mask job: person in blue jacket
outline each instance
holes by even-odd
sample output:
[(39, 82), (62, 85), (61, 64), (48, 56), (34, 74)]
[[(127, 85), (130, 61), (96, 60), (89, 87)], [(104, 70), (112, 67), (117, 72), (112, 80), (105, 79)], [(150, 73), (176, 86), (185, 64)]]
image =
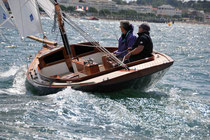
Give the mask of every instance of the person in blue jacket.
[(120, 27), (122, 34), (120, 38), (119, 39), (118, 50), (117, 50), (114, 52), (115, 56), (119, 58), (121, 61), (125, 55), (130, 51), (128, 50), (132, 50), (132, 46), (133, 46), (136, 40), (136, 36), (134, 35), (133, 34), (134, 28), (132, 24), (131, 24), (127, 21), (121, 21), (120, 23)]

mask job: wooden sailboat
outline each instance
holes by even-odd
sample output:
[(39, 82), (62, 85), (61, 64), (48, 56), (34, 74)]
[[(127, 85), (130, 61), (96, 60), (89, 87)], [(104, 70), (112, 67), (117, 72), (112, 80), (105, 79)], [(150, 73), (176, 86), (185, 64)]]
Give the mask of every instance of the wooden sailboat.
[[(37, 54), (29, 66), (27, 72), (27, 87), (36, 94), (41, 95), (45, 95), (55, 93), (67, 87), (72, 87), (73, 89), (90, 92), (111, 92), (131, 88), (144, 90), (148, 88), (159, 80), (173, 63), (173, 59), (166, 55), (155, 51), (152, 56), (147, 58), (126, 64), (121, 61), (111, 53), (117, 49), (116, 47), (103, 47), (86, 34), (69, 19), (65, 14), (61, 12), (59, 5), (56, 0), (53, 6), (50, 0), (31, 0), (24, 12), (19, 10), (20, 15), (17, 14), (17, 11), (13, 11), (18, 4), (26, 4), (27, 0), (9, 0), (10, 6), (17, 24), (21, 20), (16, 17), (26, 15), (25, 21), (21, 22), (21, 25), (16, 25), (19, 29), (21, 35), (43, 43), (44, 44), (41, 50)], [(33, 36), (29, 36), (42, 31), (42, 29), (36, 25), (40, 23), (39, 15), (34, 7), (36, 3), (40, 4), (40, 1), (42, 2), (43, 9), (48, 8), (47, 12), (49, 16), (54, 17), (56, 12), (57, 19), (63, 42), (63, 46), (59, 45), (55, 42), (42, 39)], [(89, 42), (74, 44), (69, 45), (63, 22), (64, 20), (83, 35)], [(37, 23), (30, 25), (34, 27), (34, 30), (27, 28), (30, 23), (35, 22)], [(32, 6), (33, 10), (27, 8)], [(29, 13), (29, 19), (27, 13)], [(27, 26), (25, 29), (24, 25)]]

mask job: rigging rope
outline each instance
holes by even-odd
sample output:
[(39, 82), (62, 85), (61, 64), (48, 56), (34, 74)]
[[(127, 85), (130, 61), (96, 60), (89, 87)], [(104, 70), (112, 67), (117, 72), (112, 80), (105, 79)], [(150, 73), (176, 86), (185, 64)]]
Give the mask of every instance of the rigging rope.
[(62, 14), (64, 15), (62, 15), (65, 22), (67, 23), (73, 28), (77, 31), (88, 41), (95, 47), (100, 51), (106, 53), (104, 54), (108, 54), (111, 58), (111, 59), (117, 63), (121, 66), (127, 69), (129, 69), (128, 66), (121, 61), (115, 56), (111, 53), (105, 48), (98, 43), (87, 33), (82, 29), (73, 21), (71, 20), (69, 16), (64, 13)]

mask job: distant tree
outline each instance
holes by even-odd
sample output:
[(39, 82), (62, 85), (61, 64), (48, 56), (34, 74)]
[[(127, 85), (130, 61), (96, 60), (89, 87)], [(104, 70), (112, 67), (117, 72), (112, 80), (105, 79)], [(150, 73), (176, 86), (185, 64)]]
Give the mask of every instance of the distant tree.
[(115, 4), (123, 5), (124, 4), (128, 4), (124, 1), (120, 0), (111, 0), (117, 3)]
[(119, 14), (124, 15), (136, 15), (138, 13), (134, 10), (121, 10), (120, 9)]
[(206, 0), (201, 1), (203, 0), (193, 1), (183, 2), (179, 0), (138, 0), (135, 2), (139, 5), (152, 5), (153, 7), (157, 7), (163, 5), (163, 4), (167, 4), (180, 9), (187, 8), (193, 8), (197, 10), (204, 10), (206, 12), (210, 12), (210, 1)]
[(103, 9), (99, 11), (99, 14), (102, 15), (106, 16), (111, 14), (111, 12), (107, 9)]
[(89, 8), (88, 12), (93, 13), (98, 13), (98, 10), (97, 9), (93, 7), (89, 7)]
[(79, 2), (83, 3), (87, 2), (84, 0), (79, 0)]
[(62, 5), (60, 5), (61, 9), (61, 10), (66, 11), (67, 11), (67, 7), (66, 7)]
[(137, 0), (137, 4), (142, 5), (152, 5), (153, 7), (157, 7), (164, 4), (167, 4), (167, 0)]
[(118, 13), (122, 15), (127, 13), (127, 10), (120, 10)]
[(66, 8), (67, 11), (72, 12), (76, 10), (76, 8), (71, 6), (70, 6)]

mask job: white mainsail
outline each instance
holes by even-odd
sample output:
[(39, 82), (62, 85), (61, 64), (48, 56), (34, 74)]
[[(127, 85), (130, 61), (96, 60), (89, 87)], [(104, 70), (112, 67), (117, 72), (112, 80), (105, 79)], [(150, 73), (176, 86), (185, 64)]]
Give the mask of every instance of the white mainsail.
[(15, 27), (12, 21), (11, 22), (11, 17), (8, 12), (8, 11), (5, 6), (2, 0), (0, 2), (0, 27), (9, 28), (15, 28)]
[(22, 37), (26, 37), (30, 35), (34, 35), (38, 33), (43, 33), (40, 20), (39, 14), (38, 7), (35, 0), (8, 0), (10, 7), (11, 10), (14, 17), (14, 19), (17, 29), (18, 27), (19, 32)]
[(54, 19), (55, 11), (55, 7), (51, 1), (49, 0), (37, 0), (37, 1), (39, 5), (47, 14), (51, 19)]

